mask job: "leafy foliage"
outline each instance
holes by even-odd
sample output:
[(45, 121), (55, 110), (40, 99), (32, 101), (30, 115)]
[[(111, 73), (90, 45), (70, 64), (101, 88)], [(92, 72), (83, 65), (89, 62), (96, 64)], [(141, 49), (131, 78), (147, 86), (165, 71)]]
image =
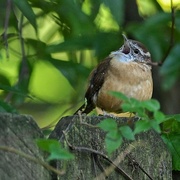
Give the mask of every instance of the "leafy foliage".
[(180, 116), (178, 113), (177, 115), (173, 114), (175, 115), (170, 115), (166, 116), (167, 120), (167, 121), (162, 124), (162, 137), (164, 141), (167, 145), (172, 155), (173, 161), (173, 169), (176, 170), (180, 170), (180, 142), (179, 144), (180, 136), (180, 130), (179, 132), (180, 126)]
[(173, 167), (174, 170), (180, 170), (180, 144), (179, 146), (180, 139), (180, 135), (179, 133), (175, 134), (177, 133), (173, 134), (172, 133), (170, 134), (163, 134), (162, 137), (164, 141), (168, 147), (172, 155), (172, 159)]
[(130, 127), (128, 126), (124, 126), (118, 127), (117, 124), (114, 119), (106, 119), (102, 121), (97, 126), (107, 132), (105, 142), (107, 150), (108, 153), (110, 154), (121, 145), (123, 138), (123, 137), (130, 140), (134, 140), (134, 135)]
[(70, 160), (74, 158), (74, 155), (67, 151), (66, 149), (62, 148), (61, 144), (56, 140), (48, 139), (39, 139), (37, 140), (36, 141), (36, 142), (39, 148), (49, 153), (50, 154), (48, 158), (47, 157), (47, 161), (56, 160)]
[(174, 83), (178, 78), (180, 74), (179, 70), (180, 68), (180, 64), (179, 60), (177, 63), (177, 59), (180, 59), (180, 54), (178, 53), (180, 50), (180, 43), (177, 43), (175, 47), (173, 48), (171, 52), (168, 56), (160, 71), (162, 75), (166, 76), (166, 80), (163, 84), (164, 88), (169, 89)]
[[(123, 139), (124, 138), (128, 140), (134, 140), (136, 134), (147, 131), (148, 130), (153, 129), (157, 132), (162, 134), (162, 138), (167, 145), (171, 152), (173, 157), (173, 169), (178, 170), (180, 169), (179, 163), (180, 161), (180, 156), (179, 152), (180, 148), (179, 139), (180, 135), (179, 131), (180, 127), (180, 115), (166, 116), (160, 111), (160, 105), (158, 101), (153, 99), (148, 100), (144, 101), (139, 101), (133, 98), (126, 97), (124, 94), (117, 92), (110, 92), (110, 94), (122, 100), (123, 100), (122, 108), (123, 112), (128, 112), (132, 113), (136, 112), (136, 115), (141, 119), (137, 121), (136, 120), (134, 129), (132, 129), (128, 126), (123, 126), (119, 127), (114, 119), (106, 119), (99, 123), (98, 126), (102, 129), (107, 132), (105, 140), (106, 147), (109, 154), (116, 150), (121, 144)], [(149, 116), (147, 112), (151, 112), (152, 116)]]
[[(158, 124), (157, 120), (152, 119), (147, 115), (147, 111), (152, 112), (155, 114), (157, 119), (161, 116), (161, 121), (165, 117), (162, 113), (158, 111), (160, 107), (158, 101), (154, 100), (153, 99), (141, 102), (133, 98), (129, 98), (122, 94), (123, 93), (115, 92), (110, 92), (111, 95), (115, 96), (120, 99), (123, 100), (122, 108), (124, 112), (128, 112), (132, 113), (136, 112), (138, 117), (142, 118), (141, 119), (135, 123), (135, 127), (134, 131), (128, 126), (123, 126), (118, 128), (116, 122), (111, 119), (109, 119), (105, 120), (100, 123), (99, 122), (99, 127), (108, 132), (106, 136), (106, 144), (108, 153), (112, 152), (121, 145), (122, 141), (122, 137), (123, 137), (130, 140), (134, 140), (134, 135), (144, 131), (146, 131), (152, 128), (156, 130), (156, 131), (160, 133), (161, 132), (160, 130), (159, 123), (161, 123), (160, 119)], [(116, 137), (116, 141), (114, 141), (114, 147), (112, 143), (113, 142), (108, 141), (108, 139), (113, 139), (114, 134), (112, 133), (115, 133)]]

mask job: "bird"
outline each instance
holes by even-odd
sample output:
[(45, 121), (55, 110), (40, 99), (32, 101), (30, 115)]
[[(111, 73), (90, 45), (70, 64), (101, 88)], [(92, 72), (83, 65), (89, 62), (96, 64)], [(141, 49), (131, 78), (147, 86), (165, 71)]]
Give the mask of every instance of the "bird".
[(130, 98), (134, 98), (140, 101), (148, 100), (152, 98), (153, 88), (152, 71), (151, 71), (153, 63), (151, 60), (151, 55), (145, 46), (141, 42), (134, 40), (128, 39), (123, 33), (122, 35), (124, 39), (124, 44), (117, 50), (110, 53), (109, 56), (99, 63), (96, 68), (94, 68), (90, 74), (88, 86), (85, 95), (85, 103), (73, 114), (78, 114), (79, 112), (82, 114), (87, 114), (97, 107), (101, 109), (104, 112), (111, 113), (118, 113), (122, 112), (121, 106), (123, 101), (113, 96), (108, 92), (113, 91), (120, 92)]

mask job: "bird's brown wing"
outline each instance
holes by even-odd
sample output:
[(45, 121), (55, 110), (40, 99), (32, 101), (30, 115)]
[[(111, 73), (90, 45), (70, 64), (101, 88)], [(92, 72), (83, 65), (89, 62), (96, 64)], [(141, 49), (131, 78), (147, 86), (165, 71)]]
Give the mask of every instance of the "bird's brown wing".
[(108, 57), (98, 65), (91, 73), (89, 77), (89, 85), (85, 95), (85, 98), (86, 102), (74, 113), (77, 114), (79, 110), (80, 111), (87, 114), (92, 111), (95, 107), (95, 105), (93, 101), (93, 98), (96, 96), (98, 96), (98, 93), (103, 84), (109, 67), (111, 58), (109, 57)]

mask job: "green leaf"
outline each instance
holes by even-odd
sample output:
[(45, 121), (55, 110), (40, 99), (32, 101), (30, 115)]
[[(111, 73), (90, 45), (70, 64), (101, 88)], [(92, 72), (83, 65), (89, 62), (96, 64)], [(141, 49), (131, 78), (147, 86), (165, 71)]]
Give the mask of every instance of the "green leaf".
[(124, 110), (122, 111), (137, 112), (142, 115), (144, 115), (144, 110), (146, 109), (153, 112), (158, 110), (160, 107), (160, 105), (158, 101), (154, 99), (152, 99), (144, 101), (139, 101), (133, 98), (130, 98), (123, 94), (123, 93), (111, 91), (111, 92), (108, 93), (110, 94), (122, 100), (123, 100), (122, 109)]
[(36, 17), (32, 9), (27, 0), (13, 0), (13, 1), (20, 10), (22, 13), (29, 21), (35, 29), (37, 31)]
[(47, 161), (56, 160), (69, 160), (74, 159), (74, 155), (70, 153), (65, 149), (60, 148), (56, 149), (58, 148), (54, 145), (52, 145), (51, 149), (52, 151), (50, 155), (47, 159)]
[(28, 94), (23, 92), (19, 89), (18, 88), (17, 86), (12, 87), (8, 85), (0, 84), (0, 89), (8, 92), (12, 92), (12, 93), (20, 95), (25, 97), (32, 98), (31, 96), (27, 95)]
[(175, 75), (175, 71), (176, 72), (179, 70), (180, 66), (180, 62), (178, 60), (180, 57), (179, 50), (180, 52), (180, 43), (177, 43), (176, 46), (174, 46), (172, 50), (166, 60), (163, 64), (163, 65), (160, 72), (161, 72), (162, 75)]
[(180, 122), (175, 120), (175, 118), (174, 120), (173, 118), (168, 120), (161, 125), (163, 125), (162, 128), (163, 126), (163, 131), (171, 133), (179, 133), (180, 127)]
[(177, 170), (180, 171), (180, 142), (179, 144), (180, 140), (180, 134), (178, 133), (174, 134), (172, 134), (170, 135), (166, 134), (162, 135), (162, 138), (168, 147), (172, 155), (173, 169), (173, 170)]
[(160, 111), (155, 111), (154, 114), (154, 118), (159, 124), (163, 122), (164, 120), (165, 122), (165, 115)]
[(90, 17), (93, 22), (97, 15), (98, 15), (101, 4), (101, 0), (91, 0), (89, 1), (84, 1), (85, 6), (91, 9), (93, 6), (93, 11), (91, 11)]
[(151, 126), (156, 132), (161, 133), (161, 131), (159, 123), (155, 120), (150, 120), (150, 124)]
[(135, 139), (132, 129), (128, 126), (123, 126), (119, 128), (120, 132), (121, 132), (122, 136), (129, 140), (134, 140)]
[(57, 159), (60, 160), (69, 160), (74, 158), (74, 155), (70, 153), (65, 149), (61, 147), (60, 143), (56, 140), (50, 139), (37, 139), (36, 142), (39, 148), (51, 154), (49, 156), (47, 159), (48, 161)]
[(117, 125), (116, 121), (111, 118), (107, 118), (109, 119), (106, 119), (97, 124), (97, 126), (104, 130), (105, 131), (117, 131)]
[(143, 108), (141, 102), (136, 100), (137, 99), (130, 98), (129, 101), (127, 101), (123, 102), (122, 106), (121, 106), (124, 112), (134, 112), (138, 113), (139, 116), (143, 116), (145, 115), (144, 106)]
[(109, 118), (107, 119), (106, 119), (97, 124), (97, 126), (104, 130), (108, 132), (106, 135), (105, 140), (106, 149), (108, 153), (109, 154), (110, 154), (120, 146), (122, 142), (122, 137), (119, 131), (118, 130), (116, 121), (113, 119)]
[(179, 122), (180, 122), (180, 114), (175, 114), (171, 115), (167, 115), (166, 118), (170, 120), (171, 118), (171, 120), (175, 120)]
[[(165, 49), (167, 50), (167, 48), (169, 44), (170, 36), (167, 41), (167, 35), (165, 31), (163, 32), (159, 30), (161, 29), (165, 29), (167, 28), (167, 24), (171, 21), (171, 17), (170, 13), (161, 12), (157, 13), (157, 14), (146, 19), (147, 20), (142, 22), (144, 23), (133, 23), (133, 27), (130, 31), (130, 28), (129, 30), (138, 40), (144, 44), (152, 51), (154, 55), (153, 56), (154, 61), (157, 61), (161, 59), (164, 55)], [(146, 38), (147, 36), (148, 33), (148, 38)], [(156, 44), (156, 46), (153, 45)]]
[(92, 49), (93, 45), (94, 40), (95, 42), (95, 38), (94, 36), (90, 37), (89, 38), (86, 34), (86, 36), (83, 36), (72, 38), (63, 42), (58, 44), (54, 44), (47, 46), (46, 50), (48, 53), (65, 52), (70, 51), (74, 51), (88, 49)]
[(119, 148), (122, 142), (122, 137), (120, 133), (117, 132), (119, 131), (112, 131), (106, 135), (105, 141), (106, 149), (108, 153), (109, 154), (110, 154), (118, 148)]
[(50, 139), (36, 139), (36, 142), (39, 148), (41, 148), (41, 149), (50, 153), (51, 151), (51, 147), (53, 144), (54, 148), (56, 145), (56, 148), (61, 148), (61, 144), (56, 140)]
[(180, 70), (179, 72), (180, 66), (180, 60), (179, 62), (180, 56), (180, 43), (177, 43), (170, 52), (168, 56), (162, 66), (160, 71), (161, 75), (165, 76), (163, 84), (163, 87), (166, 89), (170, 89), (172, 86), (176, 81), (180, 74)]
[(160, 109), (160, 105), (158, 101), (154, 99), (149, 99), (151, 100), (142, 101), (142, 106), (148, 110), (152, 112), (156, 111)]
[(72, 87), (76, 87), (77, 83), (77, 80), (80, 78), (85, 77), (83, 78), (88, 77), (90, 70), (84, 66), (80, 64), (69, 61), (56, 60), (51, 58), (48, 58), (49, 62), (53, 64), (67, 79), (72, 86)]
[(72, 33), (73, 36), (78, 36), (82, 34), (94, 33), (92, 32), (94, 32), (96, 28), (94, 24), (91, 20), (87, 14), (82, 11), (82, 2), (84, 1), (63, 0), (57, 0), (55, 1), (49, 1), (54, 3), (53, 4), (52, 6), (55, 7), (55, 11), (54, 15), (58, 14), (57, 15), (57, 17), (56, 21), (59, 25), (63, 27), (63, 30), (61, 31), (64, 31), (64, 26), (69, 28), (68, 34), (71, 33)]
[(147, 120), (140, 120), (136, 122), (135, 125), (134, 134), (138, 134), (138, 133), (146, 131), (150, 129), (151, 127), (150, 122)]
[(104, 2), (110, 10), (112, 15), (113, 15), (114, 18), (120, 26), (121, 24), (122, 26), (124, 14), (124, 7), (125, 9), (124, 4), (126, 2), (118, 0), (113, 0), (113, 2), (108, 0), (104, 0)]
[[(119, 40), (120, 42), (122, 41), (122, 37), (120, 38), (118, 33), (110, 32), (98, 32), (94, 34), (89, 34), (89, 33), (84, 35), (68, 38), (67, 40), (61, 43), (48, 45), (46, 48), (46, 52), (49, 53), (69, 52), (83, 50), (91, 49), (95, 50), (95, 54), (98, 58), (99, 59), (103, 58), (109, 54), (112, 50), (119, 48)], [(104, 42), (108, 42), (108, 46), (104, 46)], [(111, 41), (113, 39), (118, 39), (115, 42)]]
[(7, 112), (14, 113), (18, 113), (16, 109), (14, 107), (7, 103), (3, 101), (0, 101), (0, 112)]

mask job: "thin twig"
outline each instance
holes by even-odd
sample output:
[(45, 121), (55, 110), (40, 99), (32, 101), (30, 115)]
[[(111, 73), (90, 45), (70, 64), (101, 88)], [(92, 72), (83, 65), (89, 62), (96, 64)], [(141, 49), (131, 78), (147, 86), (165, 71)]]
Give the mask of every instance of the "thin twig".
[[(72, 146), (67, 139), (66, 134), (63, 130), (64, 137), (67, 144), (71, 150), (73, 150), (81, 152), (87, 152), (95, 154), (100, 156), (110, 163), (111, 164), (110, 167), (109, 167), (105, 170), (105, 174), (109, 175), (115, 168), (120, 174), (121, 174), (128, 180), (133, 180), (126, 172), (116, 165), (116, 163), (115, 163), (111, 160), (108, 158), (108, 156), (96, 150), (90, 148), (84, 147), (82, 147)], [(99, 177), (94, 179), (101, 179), (102, 177), (103, 175), (104, 177), (104, 171), (103, 174), (101, 174), (98, 176)]]
[(97, 174), (96, 163), (95, 158), (96, 158), (93, 153), (91, 153), (92, 163), (95, 176), (96, 178)]
[(41, 165), (48, 170), (49, 170), (59, 175), (61, 175), (65, 174), (65, 172), (63, 169), (62, 171), (58, 170), (51, 166), (47, 163), (35, 157), (28, 155), (25, 153), (14, 148), (6, 146), (0, 146), (0, 150), (2, 150), (8, 152), (14, 153), (33, 162)]
[(19, 36), (21, 49), (22, 57), (22, 65), (20, 70), (18, 82), (17, 84), (19, 84), (24, 78), (28, 78), (26, 77), (29, 76), (29, 71), (28, 67), (26, 54), (25, 49), (25, 45), (23, 36), (22, 32), (23, 34), (22, 29), (23, 31), (23, 22), (24, 16), (22, 13), (20, 19), (19, 24), (19, 28), (18, 26), (19, 32)]
[[(89, 124), (83, 121), (82, 115), (81, 111), (78, 111), (79, 121), (80, 119), (80, 124), (87, 126), (91, 128), (98, 128), (100, 127), (90, 124)], [(86, 116), (85, 115), (85, 117), (86, 117)]]
[(163, 64), (160, 62), (147, 62), (146, 64), (153, 66), (161, 66)]
[[(113, 172), (116, 167), (118, 167), (118, 169), (116, 169), (116, 171), (120, 169), (118, 166), (124, 159), (127, 155), (128, 154), (137, 146), (137, 142), (133, 142), (135, 143), (130, 144), (123, 152), (119, 154), (115, 160), (113, 161), (109, 160), (111, 161), (111, 165), (107, 168), (105, 170), (106, 174), (108, 175)], [(132, 180), (134, 180), (126, 173), (123, 175), (122, 172), (118, 172), (120, 173), (127, 179)], [(103, 173), (102, 173), (97, 177), (94, 179), (97, 180), (103, 178)]]
[(21, 48), (22, 58), (22, 63), (24, 63), (25, 65), (26, 61), (26, 56), (24, 44), (24, 40), (22, 32), (23, 26), (23, 21), (24, 17), (22, 13), (20, 18), (19, 25), (19, 29), (18, 27), (19, 31), (19, 35)]
[[(18, 27), (19, 32), (19, 36), (21, 48), (22, 60), (22, 65), (20, 70), (18, 82), (14, 85), (16, 86), (21, 83), (22, 80), (28, 76), (29, 76), (29, 70), (27, 66), (27, 62), (25, 50), (24, 39), (22, 34), (23, 24), (23, 19), (24, 17), (22, 13), (21, 15)], [(9, 102), (11, 99), (14, 93), (13, 92), (9, 92), (6, 97), (5, 100), (7, 102)]]
[[(94, 160), (96, 164), (99, 168), (101, 171), (102, 172), (104, 172), (104, 175), (107, 179), (108, 175), (106, 175), (106, 172), (104, 168), (99, 159), (98, 155), (94, 153), (92, 153), (92, 154), (94, 158)], [(95, 177), (99, 176), (97, 175), (97, 173)]]
[(135, 165), (140, 169), (141, 169), (141, 170), (145, 175), (146, 173), (146, 177), (147, 175), (149, 179), (152, 180), (154, 179), (143, 169), (145, 168), (141, 168), (143, 167), (133, 158), (129, 155), (127, 155), (128, 159)]

